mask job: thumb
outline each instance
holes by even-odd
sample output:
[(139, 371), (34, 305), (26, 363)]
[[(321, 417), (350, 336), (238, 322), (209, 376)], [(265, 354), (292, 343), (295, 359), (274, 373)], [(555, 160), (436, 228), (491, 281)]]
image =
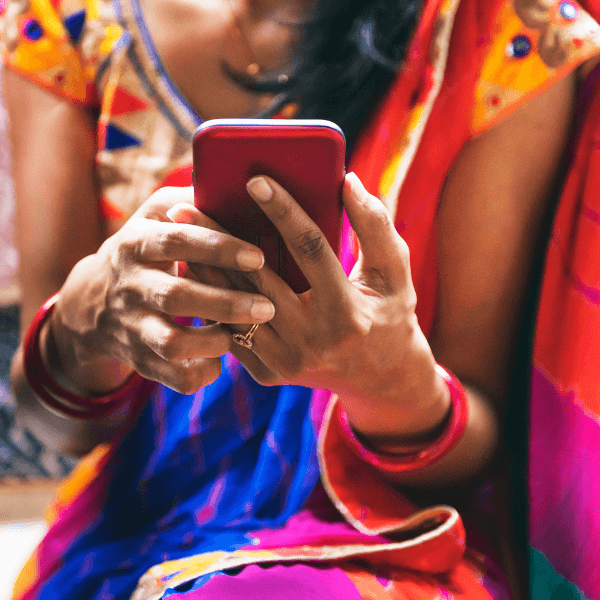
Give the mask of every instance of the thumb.
[(394, 224), (386, 208), (380, 200), (368, 192), (358, 177), (353, 173), (348, 173), (344, 183), (342, 198), (350, 222), (357, 236), (361, 252), (361, 266), (365, 269), (374, 269), (388, 278), (391, 286), (395, 287), (406, 284), (406, 279), (410, 274), (409, 250), (407, 244), (397, 232)]

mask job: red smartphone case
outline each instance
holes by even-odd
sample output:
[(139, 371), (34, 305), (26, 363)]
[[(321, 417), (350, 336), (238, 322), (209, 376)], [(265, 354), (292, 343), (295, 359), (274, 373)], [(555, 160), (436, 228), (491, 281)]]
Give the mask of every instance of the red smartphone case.
[(335, 253), (339, 255), (343, 213), (341, 195), (345, 172), (345, 142), (343, 134), (337, 125), (327, 121), (311, 120), (246, 120), (221, 119), (205, 122), (196, 132), (193, 143), (193, 173), (196, 206), (234, 236), (258, 245), (264, 252), (267, 264), (284, 279), (297, 294), (309, 289), (308, 283), (286, 247), (278, 231), (246, 191), (246, 184), (255, 175), (267, 175), (283, 186), (321, 229)]

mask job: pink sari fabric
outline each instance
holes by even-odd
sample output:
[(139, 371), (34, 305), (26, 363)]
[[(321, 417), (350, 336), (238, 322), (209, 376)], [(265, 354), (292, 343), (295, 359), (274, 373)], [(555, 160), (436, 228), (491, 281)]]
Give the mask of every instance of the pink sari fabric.
[(583, 88), (586, 113), (581, 126), (568, 176), (556, 215), (547, 255), (536, 333), (534, 361), (531, 384), (529, 484), (530, 498), (530, 538), (533, 550), (532, 590), (538, 597), (559, 586), (567, 598), (600, 598), (600, 104), (600, 70), (597, 66)]

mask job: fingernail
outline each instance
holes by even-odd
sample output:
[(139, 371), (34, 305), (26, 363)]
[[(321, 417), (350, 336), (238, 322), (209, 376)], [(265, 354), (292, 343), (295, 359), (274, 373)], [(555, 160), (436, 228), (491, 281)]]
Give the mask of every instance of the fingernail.
[(360, 180), (354, 172), (351, 172), (346, 175), (346, 180), (348, 181), (352, 194), (359, 200), (363, 200), (367, 192), (364, 186)]
[(247, 188), (248, 190), (256, 200), (263, 202), (270, 200), (273, 194), (273, 190), (272, 189), (264, 178), (260, 177), (256, 177), (247, 182)]
[(239, 250), (236, 256), (237, 262), (240, 267), (244, 269), (253, 270), (259, 269), (263, 266), (264, 260), (263, 255), (259, 252), (254, 251), (250, 250)]
[(254, 301), (251, 310), (251, 316), (253, 320), (267, 321), (274, 317), (275, 312), (275, 308), (273, 304), (267, 299), (259, 298)]
[(190, 205), (178, 204), (169, 209), (166, 213), (166, 216), (174, 222), (177, 223), (190, 224), (194, 224), (194, 218), (192, 213), (191, 215)]

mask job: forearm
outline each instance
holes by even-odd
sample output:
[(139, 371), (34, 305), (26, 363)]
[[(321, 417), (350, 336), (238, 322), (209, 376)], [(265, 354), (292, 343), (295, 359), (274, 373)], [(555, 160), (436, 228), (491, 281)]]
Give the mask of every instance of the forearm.
[[(76, 306), (70, 306), (69, 297), (85, 302), (85, 296), (97, 287), (89, 273), (100, 271), (94, 264), (95, 256), (91, 255), (76, 265), (64, 286), (78, 289), (77, 295), (66, 293), (66, 301), (61, 297), (46, 313), (42, 321), (35, 321), (30, 327), (33, 332), (38, 331), (39, 335), (26, 335), (24, 341), (26, 352), (21, 348), (13, 360), (11, 377), (20, 414), (50, 448), (76, 454), (86, 453), (100, 442), (106, 441), (122, 431), (125, 426), (132, 402), (131, 398), (125, 397), (119, 402), (123, 405), (105, 415), (93, 417), (85, 413), (85, 407), (95, 408), (94, 400), (101, 396), (105, 402), (108, 395), (121, 388), (124, 383), (133, 373), (133, 369), (115, 359), (93, 351), (82, 352), (81, 339), (70, 330), (63, 317), (66, 311), (75, 314)], [(48, 391), (51, 405), (55, 399), (59, 407), (64, 405), (67, 410), (56, 410), (56, 405), (52, 407), (39, 389), (33, 390), (28, 379), (31, 375), (31, 368), (38, 387), (44, 387), (44, 380), (38, 371), (45, 371), (50, 379), (64, 390), (63, 395)], [(68, 394), (74, 394), (83, 399), (84, 409), (81, 418), (70, 415)], [(30, 374), (24, 367), (24, 356), (28, 357)]]

